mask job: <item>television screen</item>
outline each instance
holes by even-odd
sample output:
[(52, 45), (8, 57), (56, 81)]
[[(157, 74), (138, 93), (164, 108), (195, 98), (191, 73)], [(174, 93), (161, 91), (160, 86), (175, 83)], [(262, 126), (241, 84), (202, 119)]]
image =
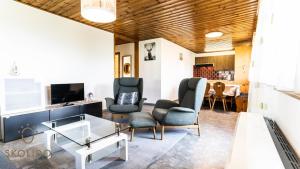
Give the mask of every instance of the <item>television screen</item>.
[(71, 102), (84, 100), (84, 84), (82, 83), (76, 83), (72, 84), (51, 84), (51, 104), (67, 103)]

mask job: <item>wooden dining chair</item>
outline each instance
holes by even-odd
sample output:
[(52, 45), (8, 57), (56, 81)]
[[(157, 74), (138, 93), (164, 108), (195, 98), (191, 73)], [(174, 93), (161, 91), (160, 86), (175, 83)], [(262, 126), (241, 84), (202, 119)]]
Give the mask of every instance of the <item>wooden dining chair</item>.
[(227, 110), (226, 99), (226, 95), (223, 95), (224, 89), (225, 91), (225, 84), (221, 82), (216, 82), (215, 84), (214, 82), (213, 89), (215, 90), (215, 94), (213, 96), (213, 102), (211, 111), (212, 110), (214, 109), (215, 102), (218, 101), (222, 101), (223, 105), (224, 112), (225, 111)]
[(209, 104), (209, 108), (211, 109), (212, 108), (211, 99), (211, 94), (209, 92), (211, 87), (210, 83), (207, 83), (204, 97), (205, 100), (208, 100)]
[[(234, 109), (233, 108), (233, 102), (235, 98), (235, 96), (226, 96), (226, 103), (227, 103), (231, 104), (230, 105), (230, 110)], [(228, 109), (227, 104), (226, 105), (227, 111)]]

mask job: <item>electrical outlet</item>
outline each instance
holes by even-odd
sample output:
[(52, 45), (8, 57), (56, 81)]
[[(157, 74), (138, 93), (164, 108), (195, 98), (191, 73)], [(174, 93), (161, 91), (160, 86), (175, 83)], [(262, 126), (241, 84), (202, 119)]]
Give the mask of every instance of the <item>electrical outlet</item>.
[(265, 103), (263, 106), (263, 110), (268, 110), (268, 104)]
[(262, 111), (267, 111), (268, 109), (268, 104), (263, 102), (260, 102), (259, 105), (259, 109), (264, 110)]
[(259, 107), (262, 111), (264, 108), (264, 103), (262, 102), (259, 104)]

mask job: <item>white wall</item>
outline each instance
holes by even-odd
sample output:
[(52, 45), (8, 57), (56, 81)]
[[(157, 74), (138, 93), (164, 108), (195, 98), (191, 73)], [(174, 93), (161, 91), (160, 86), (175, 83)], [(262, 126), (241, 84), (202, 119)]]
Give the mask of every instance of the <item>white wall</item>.
[[(190, 78), (193, 77), (193, 66), (195, 63), (195, 53), (192, 52), (174, 43), (164, 39), (162, 39), (161, 42), (161, 54), (162, 58), (161, 65), (161, 98), (163, 99), (167, 99), (174, 100), (178, 99), (178, 91), (179, 85), (182, 79), (186, 78)], [(180, 60), (180, 55), (182, 55), (182, 60)]]
[(276, 88), (300, 91), (299, 89), (300, 73), (299, 75), (300, 65), (300, 37), (299, 28), (300, 22), (297, 18), (300, 14), (298, 9), (300, 2), (292, 0), (281, 1), (277, 0), (261, 0), (256, 35), (254, 39), (252, 57), (252, 66), (250, 70), (250, 81), (249, 102), (248, 111), (261, 113), (275, 120), (299, 156), (300, 156), (300, 135), (299, 131), (300, 125), (300, 100), (294, 98), (276, 90)]
[[(174, 43), (169, 41), (162, 38), (155, 39), (142, 41), (139, 44), (140, 59), (139, 64), (140, 69), (139, 72), (140, 77), (144, 77), (144, 95), (148, 100), (145, 102), (150, 103), (154, 103), (160, 99), (165, 99), (174, 100), (178, 99), (178, 88), (180, 83), (182, 79), (187, 78), (193, 77), (193, 66), (195, 62), (195, 53), (192, 52)], [(156, 60), (152, 61), (144, 61), (144, 44), (152, 42), (156, 42)], [(182, 62), (179, 58), (181, 53), (183, 58)]]
[(275, 87), (259, 83), (251, 83), (250, 87), (250, 91), (248, 111), (251, 112), (257, 112), (262, 114), (267, 117), (274, 119), (277, 123), (299, 156), (300, 156), (300, 136), (299, 132), (300, 124), (300, 100), (296, 99), (281, 92), (274, 90)]
[[(132, 76), (133, 78), (135, 73), (134, 66), (134, 61), (135, 63), (134, 56), (135, 54), (134, 43), (126, 43), (128, 44), (116, 45), (115, 48), (115, 52), (120, 52), (120, 70), (122, 70), (122, 57), (128, 55), (129, 55), (133, 58), (131, 58), (132, 63), (131, 64)], [(122, 74), (119, 75), (122, 76)]]
[(107, 96), (112, 96), (113, 72), (114, 74), (113, 65), (114, 47), (113, 34), (108, 32), (104, 31), (70, 20), (36, 9), (14, 1), (0, 1), (0, 44), (1, 48), (0, 53), (0, 76), (7, 76), (14, 61), (20, 69), (21, 76), (32, 77), (41, 80), (47, 87), (52, 83), (66, 83), (85, 82), (85, 93), (93, 92), (97, 99), (102, 99)]
[[(144, 82), (143, 97), (147, 98), (146, 102), (149, 103), (156, 103), (157, 100), (161, 98), (161, 38), (156, 38), (158, 39), (154, 39), (142, 41), (139, 42), (139, 76), (144, 79), (143, 80)], [(153, 42), (157, 43), (156, 44), (156, 60), (148, 61), (144, 61), (144, 47), (145, 43), (151, 43)]]

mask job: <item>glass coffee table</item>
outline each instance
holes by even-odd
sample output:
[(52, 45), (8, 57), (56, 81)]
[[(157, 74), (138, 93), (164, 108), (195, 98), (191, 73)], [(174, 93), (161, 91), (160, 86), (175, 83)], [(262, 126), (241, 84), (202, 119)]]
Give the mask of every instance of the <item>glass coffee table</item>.
[(75, 156), (76, 169), (84, 169), (85, 167), (86, 161), (91, 161), (93, 154), (105, 149), (110, 146), (115, 146), (117, 150), (120, 150), (120, 158), (126, 161), (128, 160), (128, 146), (127, 135), (121, 132), (128, 129), (129, 127), (128, 125), (117, 123), (104, 119), (86, 114), (80, 114), (82, 115), (73, 116), (66, 118), (50, 121), (41, 123), (50, 129), (44, 132), (47, 138), (46, 145), (49, 153), (49, 157), (51, 157), (51, 142), (53, 141), (60, 147), (64, 149), (68, 152)]

